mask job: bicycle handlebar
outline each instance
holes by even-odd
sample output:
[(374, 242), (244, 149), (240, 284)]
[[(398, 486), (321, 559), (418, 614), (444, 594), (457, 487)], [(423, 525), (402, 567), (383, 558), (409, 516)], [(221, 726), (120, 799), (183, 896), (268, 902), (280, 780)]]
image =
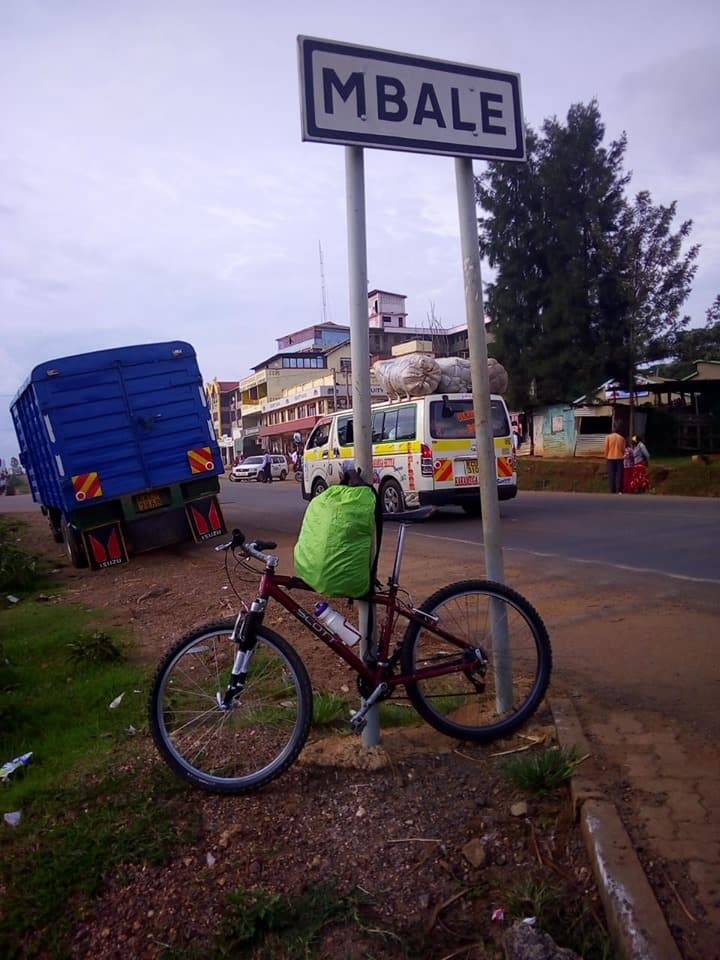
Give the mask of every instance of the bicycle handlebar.
[(232, 531), (232, 538), (229, 542), (220, 545), (214, 548), (217, 552), (225, 551), (229, 549), (240, 549), (246, 554), (267, 563), (269, 559), (273, 559), (261, 551), (268, 550), (272, 550), (277, 547), (277, 543), (272, 541), (258, 540), (246, 542), (243, 532), (237, 528)]

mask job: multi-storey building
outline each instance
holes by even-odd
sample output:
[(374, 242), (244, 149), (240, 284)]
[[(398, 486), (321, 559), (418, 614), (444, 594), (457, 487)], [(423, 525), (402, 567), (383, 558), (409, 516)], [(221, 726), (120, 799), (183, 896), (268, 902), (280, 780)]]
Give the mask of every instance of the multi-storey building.
[(266, 447), (272, 451), (285, 452), (290, 448), (277, 443), (267, 443), (268, 434), (261, 434), (266, 414), (275, 409), (286, 391), (326, 375), (328, 369), (326, 353), (338, 344), (348, 340), (349, 328), (332, 323), (323, 323), (304, 328), (277, 340), (278, 352), (252, 368), (253, 372), (239, 382), (241, 414), (242, 451), (246, 455), (257, 452)]
[(230, 464), (235, 456), (235, 452), (233, 440), (233, 421), (236, 416), (238, 392), (238, 381), (219, 381), (215, 379), (205, 385), (205, 392), (207, 397), (210, 415), (226, 464)]
[[(268, 448), (271, 452), (290, 453), (296, 431), (304, 438), (320, 416), (348, 406), (352, 401), (350, 327), (329, 322), (309, 326), (277, 339), (277, 352), (253, 368), (253, 373), (239, 381), (239, 415), (232, 428), (236, 448), (246, 456)], [(398, 344), (414, 342), (417, 349), (426, 350), (438, 356), (468, 356), (466, 323), (447, 330), (436, 323), (418, 327), (408, 326), (404, 295), (375, 289), (368, 293), (369, 360), (391, 357)], [(371, 377), (371, 391), (379, 400), (385, 396)]]

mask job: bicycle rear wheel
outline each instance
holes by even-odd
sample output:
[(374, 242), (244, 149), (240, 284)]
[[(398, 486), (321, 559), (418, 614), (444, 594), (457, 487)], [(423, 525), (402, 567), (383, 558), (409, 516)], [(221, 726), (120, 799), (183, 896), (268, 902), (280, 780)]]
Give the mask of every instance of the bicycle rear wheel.
[(438, 618), (437, 628), (453, 636), (459, 646), (434, 633), (431, 626), (410, 623), (403, 639), (402, 668), (405, 673), (466, 663), (465, 669), (407, 684), (406, 691), (417, 712), (431, 725), (446, 735), (460, 739), (487, 742), (510, 734), (529, 718), (538, 707), (547, 690), (552, 666), (551, 648), (545, 625), (537, 612), (527, 600), (506, 585), (482, 580), (467, 580), (446, 586), (428, 598), (419, 609)]
[(157, 670), (149, 694), (149, 716), (151, 733), (162, 757), (177, 774), (196, 786), (209, 791), (227, 794), (240, 794), (259, 789), (287, 770), (294, 761), (305, 743), (312, 719), (312, 690), (306, 669), (299, 656), (284, 638), (263, 626), (257, 629), (257, 640), (244, 689), (230, 709), (220, 706), (229, 680), (237, 648), (231, 637), (234, 619), (211, 622), (187, 634), (167, 653)]

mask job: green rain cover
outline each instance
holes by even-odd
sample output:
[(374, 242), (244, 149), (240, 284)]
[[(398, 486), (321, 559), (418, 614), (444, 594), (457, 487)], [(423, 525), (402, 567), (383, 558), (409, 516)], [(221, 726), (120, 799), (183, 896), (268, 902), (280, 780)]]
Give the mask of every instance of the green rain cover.
[(375, 527), (375, 491), (368, 486), (333, 485), (310, 501), (304, 516), (299, 537), (294, 549), (295, 573), (317, 592), (329, 597), (362, 597), (370, 590), (373, 538)]

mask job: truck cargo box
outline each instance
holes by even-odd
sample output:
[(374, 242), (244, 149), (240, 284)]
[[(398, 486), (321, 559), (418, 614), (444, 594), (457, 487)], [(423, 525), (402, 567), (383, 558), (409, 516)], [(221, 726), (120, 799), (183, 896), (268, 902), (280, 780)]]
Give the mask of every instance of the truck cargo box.
[[(109, 558), (121, 563), (131, 553), (192, 537), (199, 539), (225, 531), (216, 497), (224, 468), (193, 346), (181, 340), (116, 348), (50, 360), (35, 367), (10, 407), (20, 446), (20, 459), (27, 472), (32, 495), (48, 514), (56, 539), (63, 538), (74, 561), (68, 540), (73, 534), (92, 565), (108, 566), (110, 562), (95, 563), (88, 536), (105, 537), (104, 548), (108, 553), (109, 534), (100, 528), (114, 525), (115, 540), (120, 539), (119, 556)], [(212, 499), (213, 517), (208, 518), (208, 498)]]

